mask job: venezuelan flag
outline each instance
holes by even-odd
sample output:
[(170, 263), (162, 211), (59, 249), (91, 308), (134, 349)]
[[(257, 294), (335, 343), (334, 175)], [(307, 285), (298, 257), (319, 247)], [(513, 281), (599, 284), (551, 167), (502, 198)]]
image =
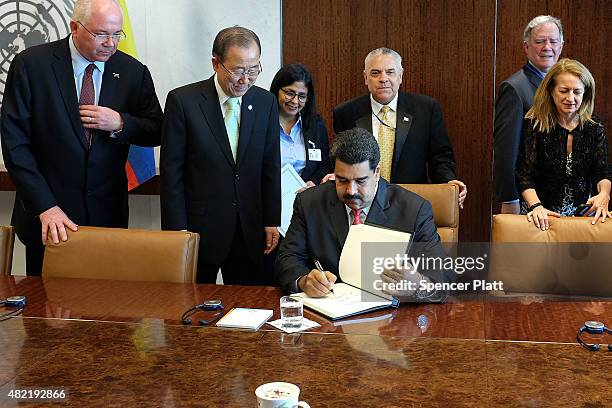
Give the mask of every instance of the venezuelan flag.
[[(128, 179), (128, 190), (131, 190), (146, 181), (155, 176), (156, 171), (155, 166), (154, 149), (151, 147), (143, 147), (131, 145), (129, 150), (128, 159), (126, 163), (126, 172)], [(132, 28), (127, 9), (126, 0), (120, 0), (120, 4), (123, 12), (123, 30), (126, 34), (126, 39), (119, 43), (118, 49), (138, 59)]]

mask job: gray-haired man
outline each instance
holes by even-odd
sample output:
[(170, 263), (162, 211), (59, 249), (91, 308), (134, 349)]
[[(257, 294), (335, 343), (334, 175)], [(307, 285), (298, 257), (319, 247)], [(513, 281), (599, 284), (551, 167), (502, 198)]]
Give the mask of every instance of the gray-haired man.
[(501, 213), (519, 213), (519, 195), (515, 182), (515, 169), (524, 117), (532, 105), (535, 92), (541, 81), (552, 66), (557, 62), (563, 46), (563, 31), (561, 23), (557, 18), (548, 15), (536, 17), (529, 22), (524, 30), (523, 45), (528, 61), (522, 68), (507, 79), (501, 84), (495, 107), (494, 136), (494, 176), (496, 200), (501, 203)]

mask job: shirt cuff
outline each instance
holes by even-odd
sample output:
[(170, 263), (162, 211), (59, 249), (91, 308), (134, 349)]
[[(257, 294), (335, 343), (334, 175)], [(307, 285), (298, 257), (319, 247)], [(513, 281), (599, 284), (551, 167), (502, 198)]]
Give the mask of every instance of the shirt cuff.
[(300, 290), (298, 286), (298, 281), (304, 276), (301, 276), (295, 280), (292, 285), (291, 289), (292, 293), (296, 293), (300, 292)]

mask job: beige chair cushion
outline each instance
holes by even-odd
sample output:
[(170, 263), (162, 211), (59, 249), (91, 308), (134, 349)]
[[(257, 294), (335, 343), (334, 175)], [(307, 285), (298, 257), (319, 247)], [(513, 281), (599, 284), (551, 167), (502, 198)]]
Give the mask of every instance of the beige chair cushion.
[(492, 243), (489, 274), (489, 280), (502, 280), (505, 292), (551, 293), (590, 296), (612, 296), (612, 275), (611, 271), (612, 259), (612, 220), (591, 225), (592, 218), (580, 217), (551, 218), (549, 230), (542, 231), (526, 220), (524, 215), (499, 214), (493, 216), (492, 227)]
[(0, 226), (0, 275), (11, 275), (14, 244), (14, 230), (12, 226)]
[(433, 209), (434, 221), (442, 241), (446, 243), (458, 243), (459, 215), (458, 199), (459, 191), (457, 186), (450, 184), (400, 184), (401, 187), (413, 192), (427, 200), (431, 203)]
[(179, 282), (195, 283), (199, 240), (198, 233), (174, 231), (157, 231), (88, 227), (80, 227), (77, 232), (68, 231), (68, 241), (55, 244), (48, 242), (45, 249), (42, 274), (46, 277), (61, 277), (148, 281)]

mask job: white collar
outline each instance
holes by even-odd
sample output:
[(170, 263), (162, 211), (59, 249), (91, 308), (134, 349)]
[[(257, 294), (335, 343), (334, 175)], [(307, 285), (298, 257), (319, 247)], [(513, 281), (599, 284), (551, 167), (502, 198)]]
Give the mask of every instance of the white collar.
[(103, 75), (104, 72), (105, 62), (101, 61), (90, 61), (83, 57), (76, 47), (73, 41), (72, 35), (70, 35), (69, 42), (69, 47), (74, 74), (77, 76), (82, 74), (86, 70), (87, 66), (93, 63)]
[[(384, 105), (376, 101), (370, 93), (371, 106), (372, 110), (373, 113), (378, 115), (381, 109)], [(395, 96), (387, 105), (393, 112), (397, 112), (397, 107), (399, 91), (398, 92)]]
[[(223, 106), (226, 101), (230, 98), (223, 90), (218, 81), (217, 75), (215, 72), (214, 78), (214, 82), (217, 93), (219, 100), (220, 105)], [(239, 106), (241, 106), (242, 100), (242, 96), (238, 97), (236, 98), (238, 98)]]

